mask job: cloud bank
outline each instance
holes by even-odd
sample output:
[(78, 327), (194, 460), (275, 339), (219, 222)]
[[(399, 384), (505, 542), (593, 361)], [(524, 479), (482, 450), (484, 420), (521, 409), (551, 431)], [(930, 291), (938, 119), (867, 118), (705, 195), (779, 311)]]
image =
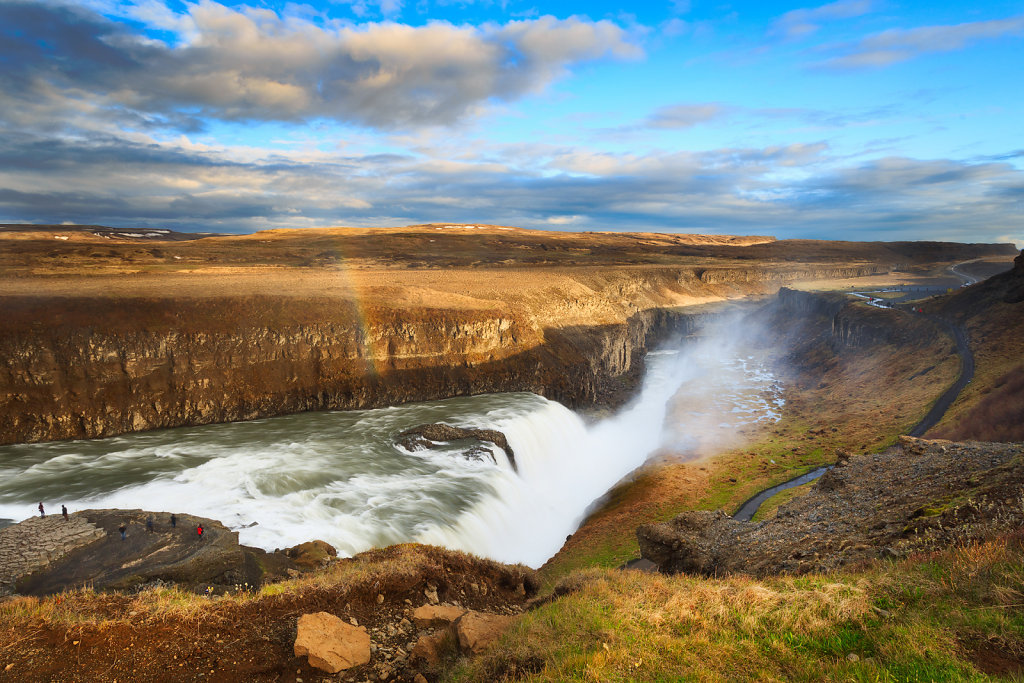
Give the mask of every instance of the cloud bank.
[(577, 63), (603, 57), (632, 58), (642, 54), (623, 29), (608, 21), (551, 17), (465, 27), (439, 21), (416, 27), (389, 22), (355, 25), (340, 23), (324, 26), (258, 9), (237, 10), (203, 0), (182, 14), (147, 12), (145, 16), (181, 38), (180, 44), (168, 44), (129, 31), (126, 27), (80, 7), (14, 1), (0, 4), (0, 84), (20, 123), (61, 122), (66, 112), (103, 110), (126, 120), (172, 125), (209, 118), (230, 121), (304, 121), (324, 119), (386, 129), (455, 123), (490, 102), (511, 101), (543, 89)]
[[(899, 154), (868, 160), (815, 138), (772, 145), (723, 140), (700, 151), (680, 150), (680, 139), (702, 140), (714, 127), (759, 128), (758, 119), (793, 119), (802, 137), (876, 118), (876, 109), (857, 112), (702, 101), (681, 81), (663, 90), (678, 103), (651, 106), (628, 126), (578, 131), (577, 143), (542, 134), (548, 121), (523, 117), (525, 131), (500, 139), (483, 130), (481, 113), (527, 98), (591, 60), (641, 58), (634, 35), (611, 21), (552, 17), (469, 25), (438, 21), (415, 27), (390, 21), (358, 24), (228, 7), (205, 0), (176, 11), (155, 0), (130, 6), (131, 23), (77, 5), (0, 0), (0, 222), (77, 223), (245, 232), (272, 227), (401, 225), (428, 222), (500, 223), (541, 228), (589, 230), (660, 230), (852, 239), (1024, 240), (1024, 178), (1017, 146), (965, 160), (919, 159)], [(881, 33), (833, 49), (833, 67), (879, 64), (1024, 31), (1024, 17)], [(808, 35), (830, 22), (870, 11), (867, 0), (840, 1), (783, 15), (774, 28), (788, 39)], [(255, 139), (254, 130), (281, 136), (285, 141)], [(618, 106), (614, 93), (602, 94), (610, 107)]]
[(438, 150), (402, 155), (272, 155), (240, 163), (225, 149), (184, 149), (175, 145), (132, 143), (112, 138), (54, 143), (50, 138), (3, 139), (0, 150), (0, 217), (37, 222), (84, 221), (121, 226), (160, 227), (193, 230), (251, 231), (264, 228), (339, 225), (395, 225), (436, 221), (493, 223), (578, 230), (680, 230), (715, 233), (750, 233), (844, 239), (950, 239), (988, 241), (991, 235), (1018, 236), (1024, 217), (1024, 174), (1006, 162), (960, 162), (892, 157), (830, 171), (829, 149), (824, 143), (689, 153), (609, 154), (531, 147), (527, 155), (547, 158), (542, 169), (522, 169), (516, 162), (525, 153), (516, 146), (488, 148), (455, 162)]

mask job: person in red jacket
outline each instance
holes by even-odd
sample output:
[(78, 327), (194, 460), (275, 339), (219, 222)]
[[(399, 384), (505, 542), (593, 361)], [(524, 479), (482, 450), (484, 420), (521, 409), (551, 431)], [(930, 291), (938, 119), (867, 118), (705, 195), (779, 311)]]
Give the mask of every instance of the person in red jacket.
[(202, 524), (198, 525), (196, 529), (198, 537), (201, 539), (203, 535), (204, 531)]

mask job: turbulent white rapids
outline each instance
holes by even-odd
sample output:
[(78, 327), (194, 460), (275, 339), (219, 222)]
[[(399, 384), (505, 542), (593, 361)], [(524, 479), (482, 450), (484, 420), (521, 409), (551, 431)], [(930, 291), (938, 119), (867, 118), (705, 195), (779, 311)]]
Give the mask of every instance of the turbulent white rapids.
[[(579, 524), (589, 505), (661, 447), (685, 448), (686, 436), (736, 428), (755, 422), (778, 419), (779, 386), (757, 360), (716, 342), (697, 342), (677, 351), (651, 353), (644, 386), (637, 400), (618, 415), (589, 426), (564, 406), (527, 392), (458, 398), (375, 410), (301, 414), (250, 422), (157, 431), (98, 440), (0, 447), (0, 517), (16, 520), (29, 516), (41, 499), (55, 513), (63, 502), (72, 510), (91, 508), (128, 508), (184, 512), (217, 519), (240, 531), (241, 543), (273, 549), (320, 537), (336, 546), (341, 554), (353, 554), (372, 547), (410, 541), (444, 545), (502, 561), (538, 566), (557, 551)], [(516, 455), (517, 473), (499, 451), (496, 463), (461, 457), (465, 445), (449, 444), (437, 449), (410, 453), (394, 445), (395, 435), (409, 427), (435, 422), (503, 431)]]

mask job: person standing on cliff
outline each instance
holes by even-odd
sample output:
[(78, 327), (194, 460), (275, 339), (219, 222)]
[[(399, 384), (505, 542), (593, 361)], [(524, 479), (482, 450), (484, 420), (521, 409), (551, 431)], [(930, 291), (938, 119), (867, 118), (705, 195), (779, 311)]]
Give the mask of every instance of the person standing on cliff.
[(62, 511), (62, 515), (65, 521), (68, 521), (69, 519), (68, 511), (65, 504), (64, 506), (63, 503), (61, 507)]
[(198, 525), (196, 530), (198, 538), (201, 539), (203, 535), (204, 531), (202, 524)]
[(44, 505), (41, 501), (38, 505), (38, 509), (41, 517), (45, 517)]
[(151, 533), (154, 531), (154, 524), (152, 515), (147, 517), (146, 522), (147, 531)]
[(126, 538), (126, 526), (123, 522), (118, 528), (119, 531), (121, 536), (121, 539), (123, 542)]
[(175, 514), (173, 512), (170, 516), (170, 522), (172, 529), (177, 527), (176, 526), (177, 518)]

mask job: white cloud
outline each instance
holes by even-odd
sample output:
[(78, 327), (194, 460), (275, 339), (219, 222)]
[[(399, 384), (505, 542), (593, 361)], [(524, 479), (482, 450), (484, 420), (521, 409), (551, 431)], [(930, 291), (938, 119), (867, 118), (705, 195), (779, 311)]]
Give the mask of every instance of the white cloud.
[(643, 53), (624, 29), (609, 21), (550, 17), (479, 26), (434, 22), (415, 27), (391, 22), (323, 25), (261, 9), (233, 9), (209, 0), (202, 0), (178, 14), (152, 1), (133, 7), (133, 17), (160, 29), (174, 31), (179, 41), (168, 45), (147, 39), (99, 16), (73, 7), (20, 2), (0, 3), (0, 21), (20, 29), (0, 45), (0, 63), (6, 63), (6, 95), (32, 103), (36, 90), (47, 88), (54, 96), (50, 115), (58, 116), (67, 103), (83, 98), (97, 106), (137, 116), (194, 114), (228, 120), (302, 121), (323, 118), (381, 128), (400, 128), (453, 123), (495, 102), (510, 101), (541, 90), (580, 62), (602, 58), (634, 58)]
[(822, 23), (839, 19), (845, 19), (863, 15), (869, 13), (872, 8), (871, 0), (838, 0), (828, 4), (813, 8), (804, 8), (790, 11), (785, 13), (774, 22), (770, 30), (770, 34), (779, 36), (788, 40), (803, 38), (816, 32)]
[(669, 129), (687, 128), (719, 118), (729, 113), (730, 109), (718, 103), (696, 103), (694, 104), (679, 104), (663, 107), (654, 112), (647, 120), (645, 124), (647, 127)]
[(845, 54), (824, 61), (819, 66), (837, 69), (850, 69), (879, 67), (908, 60), (923, 54), (959, 50), (974, 42), (1010, 36), (1024, 36), (1024, 14), (1010, 18), (949, 25), (928, 26), (909, 29), (892, 29), (869, 36), (854, 44), (834, 46), (833, 49)]

